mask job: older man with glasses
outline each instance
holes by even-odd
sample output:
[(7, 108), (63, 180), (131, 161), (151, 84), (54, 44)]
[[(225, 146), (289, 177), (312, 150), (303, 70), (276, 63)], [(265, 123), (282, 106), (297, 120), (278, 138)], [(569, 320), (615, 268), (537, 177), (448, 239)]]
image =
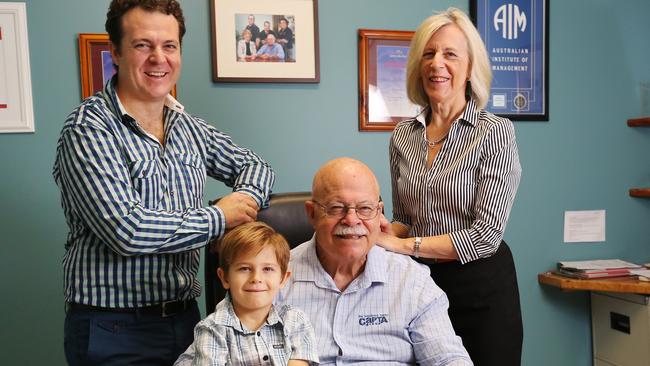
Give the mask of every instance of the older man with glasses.
[(455, 333), (447, 314), (448, 304), (446, 295), (431, 279), (428, 268), (413, 261), (410, 257), (389, 252), (375, 245), (383, 225), (389, 225), (381, 213), (383, 208), (378, 183), (372, 171), (361, 162), (347, 158), (339, 158), (325, 164), (315, 175), (312, 188), (313, 199), (306, 203), (307, 215), (315, 230), (314, 238), (292, 250), (289, 268), (293, 274), (275, 302), (290, 304), (304, 310), (315, 328), (321, 365), (344, 363), (379, 363), (385, 365), (473, 365), (460, 339)]

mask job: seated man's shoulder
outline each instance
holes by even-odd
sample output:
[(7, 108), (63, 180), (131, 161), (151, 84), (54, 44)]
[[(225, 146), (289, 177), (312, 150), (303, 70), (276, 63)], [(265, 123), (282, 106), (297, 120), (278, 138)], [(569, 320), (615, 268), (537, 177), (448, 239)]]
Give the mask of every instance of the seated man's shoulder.
[(297, 261), (303, 259), (307, 253), (308, 249), (313, 245), (313, 241), (309, 241), (305, 242), (296, 246), (296, 247), (292, 248), (290, 252), (290, 261)]
[(389, 267), (389, 270), (398, 270), (402, 272), (406, 272), (410, 274), (415, 274), (419, 276), (430, 276), (430, 271), (428, 267), (424, 265), (413, 260), (410, 256), (396, 253), (378, 247), (378, 249), (381, 249), (386, 257), (386, 262)]
[(436, 297), (443, 293), (439, 286), (435, 283), (430, 274), (430, 269), (425, 265), (417, 262), (409, 256), (388, 251), (382, 248), (376, 248), (384, 252), (385, 272), (389, 274), (392, 282), (400, 283), (402, 288), (414, 291), (421, 291), (426, 292), (428, 296)]

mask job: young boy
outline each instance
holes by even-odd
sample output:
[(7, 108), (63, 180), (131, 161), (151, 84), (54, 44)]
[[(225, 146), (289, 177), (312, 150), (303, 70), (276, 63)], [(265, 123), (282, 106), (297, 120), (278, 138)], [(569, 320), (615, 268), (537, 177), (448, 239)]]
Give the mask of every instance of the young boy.
[(228, 294), (216, 307), (214, 312), (196, 326), (194, 332), (194, 341), (175, 363), (175, 365), (280, 365), (299, 366), (314, 365), (318, 363), (314, 330), (303, 312), (289, 306), (274, 307), (272, 303), (277, 293), (284, 285), (289, 276), (288, 265), (290, 250), (286, 240), (265, 223), (253, 222), (236, 227), (223, 237), (219, 250), (220, 263), (217, 274)]

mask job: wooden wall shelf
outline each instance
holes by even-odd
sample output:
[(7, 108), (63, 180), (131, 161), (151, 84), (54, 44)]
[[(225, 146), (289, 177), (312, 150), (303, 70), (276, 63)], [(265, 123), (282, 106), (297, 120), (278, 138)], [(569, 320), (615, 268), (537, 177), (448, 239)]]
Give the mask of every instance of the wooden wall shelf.
[(631, 127), (650, 127), (650, 117), (644, 117), (642, 118), (627, 119), (627, 125)]
[(592, 291), (615, 292), (645, 294), (650, 294), (650, 282), (646, 281), (641, 281), (633, 277), (623, 277), (603, 279), (573, 279), (560, 276), (549, 272), (537, 274), (539, 283), (559, 288), (565, 291)]
[(633, 197), (648, 198), (650, 198), (650, 188), (633, 188), (629, 190), (629, 195)]

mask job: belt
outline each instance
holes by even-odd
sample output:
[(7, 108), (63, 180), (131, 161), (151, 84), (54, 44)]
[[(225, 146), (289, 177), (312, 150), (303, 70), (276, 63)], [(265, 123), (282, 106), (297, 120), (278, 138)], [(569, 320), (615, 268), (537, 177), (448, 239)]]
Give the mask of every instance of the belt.
[(454, 259), (450, 259), (434, 258), (424, 258), (420, 257), (419, 260), (421, 263), (430, 264), (430, 265), (433, 264), (441, 263), (454, 262), (458, 260)]
[(169, 301), (158, 304), (135, 308), (114, 308), (100, 307), (89, 305), (73, 303), (67, 303), (66, 306), (67, 310), (100, 311), (98, 312), (130, 313), (140, 315), (150, 315), (159, 316), (163, 318), (174, 316), (182, 313), (196, 305), (196, 300), (194, 299), (187, 300)]

